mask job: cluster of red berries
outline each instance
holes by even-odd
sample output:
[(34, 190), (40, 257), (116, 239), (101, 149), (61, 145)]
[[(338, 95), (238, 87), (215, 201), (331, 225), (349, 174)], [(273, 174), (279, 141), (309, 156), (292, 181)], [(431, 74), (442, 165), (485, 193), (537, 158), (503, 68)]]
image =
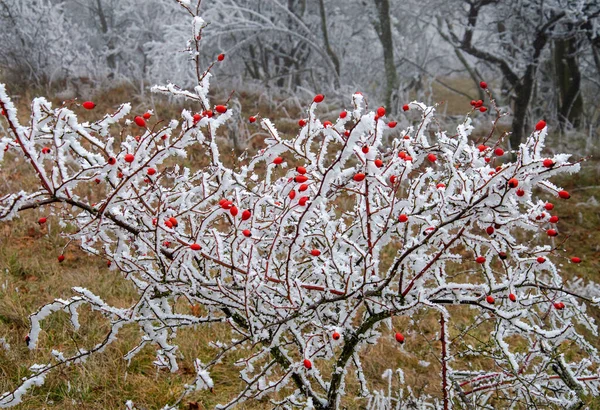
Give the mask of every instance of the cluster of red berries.
[(470, 103), (470, 105), (474, 107), (474, 109), (478, 109), (482, 113), (487, 111), (487, 107), (483, 106), (483, 101), (481, 100), (472, 100)]
[[(375, 120), (377, 121), (380, 118), (385, 116), (386, 112), (385, 107), (379, 107), (376, 112)], [(318, 94), (313, 98), (313, 102), (317, 104), (323, 102), (325, 98), (323, 94)], [(397, 121), (391, 121), (387, 124), (389, 128), (394, 128), (398, 125)], [(301, 119), (297, 122), (300, 127), (304, 127), (307, 123), (306, 119)], [(347, 117), (348, 113), (347, 111), (343, 111), (339, 114), (339, 118), (344, 119)], [(323, 126), (327, 128), (333, 126), (332, 121), (324, 121)], [(257, 116), (253, 115), (248, 118), (250, 123), (255, 123), (257, 120)], [(402, 107), (404, 111), (408, 111), (410, 108), (408, 104), (406, 104)], [(344, 134), (347, 138), (350, 134), (350, 130), (345, 130)]]

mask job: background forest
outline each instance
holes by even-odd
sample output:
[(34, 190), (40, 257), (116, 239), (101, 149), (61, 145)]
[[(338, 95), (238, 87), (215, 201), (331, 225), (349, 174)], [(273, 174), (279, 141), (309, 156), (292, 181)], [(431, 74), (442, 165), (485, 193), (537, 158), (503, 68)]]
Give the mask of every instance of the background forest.
[[(254, 97), (297, 98), (302, 101), (317, 92), (340, 97), (361, 89), (375, 104), (384, 104), (390, 112), (396, 112), (409, 100), (418, 99), (429, 103), (447, 101), (449, 114), (463, 113), (470, 101), (484, 97), (478, 82), (487, 81), (501, 105), (513, 107), (511, 143), (518, 144), (534, 119), (544, 117), (549, 123), (560, 125), (560, 134), (586, 141), (586, 146), (594, 143), (593, 135), (600, 119), (597, 95), (600, 90), (600, 5), (597, 1), (574, 0), (348, 0), (216, 0), (203, 2), (204, 17), (212, 23), (204, 33), (205, 39), (199, 58), (208, 63), (224, 52), (228, 59), (216, 72), (222, 87), (251, 93)], [(143, 95), (149, 85), (167, 82), (188, 86), (195, 78), (185, 53), (172, 57), (185, 43), (188, 23), (174, 1), (152, 0), (141, 2), (130, 0), (0, 0), (0, 21), (3, 45), (0, 51), (0, 79), (22, 89), (59, 90), (58, 98), (82, 97), (125, 84)]]

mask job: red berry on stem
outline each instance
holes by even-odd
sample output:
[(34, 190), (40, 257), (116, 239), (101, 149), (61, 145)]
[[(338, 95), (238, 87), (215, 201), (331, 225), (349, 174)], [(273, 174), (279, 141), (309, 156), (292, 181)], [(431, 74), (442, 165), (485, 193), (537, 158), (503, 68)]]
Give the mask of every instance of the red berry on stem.
[(404, 343), (405, 339), (403, 334), (399, 332), (398, 331), (395, 335), (395, 340), (399, 343)]
[(43, 224), (47, 222), (47, 218), (45, 217), (41, 217), (38, 219), (38, 223), (41, 224)]
[(521, 197), (525, 195), (525, 191), (521, 189), (518, 189), (516, 192), (517, 196)]
[(246, 229), (242, 231), (242, 234), (247, 237), (250, 237), (251, 235), (251, 231), (247, 229)]
[(406, 105), (402, 105), (404, 106), (402, 107), (403, 111), (408, 111), (410, 108), (408, 104), (404, 104)]
[(149, 112), (147, 112), (143, 114), (143, 118), (146, 120), (150, 119), (151, 117), (151, 113)]
[(304, 196), (299, 199), (298, 204), (301, 206), (305, 206), (309, 198), (310, 197)]
[(304, 127), (307, 123), (304, 119), (300, 119), (298, 122), (298, 124), (300, 127)]
[(291, 190), (288, 195), (291, 200), (293, 200), (295, 198), (296, 194), (294, 190)]
[(345, 111), (343, 111), (339, 114), (339, 118), (343, 118), (342, 119), (346, 118), (347, 114), (347, 112)]
[(570, 198), (570, 194), (567, 191), (563, 190), (558, 193), (558, 196), (563, 199), (568, 199)]
[(488, 235), (492, 235), (493, 234), (495, 230), (494, 227), (490, 226), (486, 228), (486, 231)]
[(198, 243), (194, 243), (190, 245), (190, 248), (195, 251), (199, 251), (201, 248), (201, 247)]
[(397, 177), (395, 175), (391, 175), (389, 178), (389, 180), (391, 184), (395, 184)]
[(156, 172), (157, 171), (153, 168), (148, 168), (147, 173), (149, 175), (154, 175)]
[(273, 161), (274, 164), (279, 165), (284, 161), (282, 157), (276, 157)]
[(535, 129), (536, 131), (540, 131), (544, 129), (546, 126), (546, 122), (543, 120), (541, 120), (536, 124)]
[(126, 154), (124, 158), (125, 161), (129, 163), (132, 163), (134, 160), (134, 155), (132, 154)]
[(324, 95), (320, 94), (317, 94), (314, 98), (314, 100), (313, 98), (314, 103), (321, 103), (324, 99)]
[(369, 146), (366, 146), (366, 145), (361, 148), (361, 149), (364, 154), (367, 154), (369, 151)]
[(312, 251), (311, 249), (311, 255), (317, 257), (321, 255), (321, 251), (317, 249), (313, 249)]
[(571, 260), (571, 262), (576, 264), (581, 263), (581, 259), (578, 257), (572, 257)]
[(298, 175), (294, 177), (294, 181), (298, 183), (303, 183), (307, 181), (308, 179), (309, 178), (304, 175)]
[(408, 216), (406, 214), (403, 214), (399, 215), (399, 219), (398, 217), (399, 222), (404, 223), (408, 221)]
[(340, 334), (338, 332), (334, 332), (332, 335), (332, 338), (335, 340), (339, 340), (340, 338)]
[(249, 118), (249, 122), (252, 123), (256, 122), (256, 117), (254, 116), (250, 116)]
[(359, 182), (363, 181), (365, 178), (365, 174), (363, 173), (358, 173), (354, 175), (353, 178), (354, 181)]
[(481, 264), (485, 263), (486, 259), (485, 257), (481, 256), (480, 256), (476, 258), (476, 262), (480, 264)]
[(487, 87), (487, 83), (485, 81), (481, 81), (480, 83), (480, 87), (483, 89), (486, 89)]
[[(443, 183), (438, 183), (436, 186), (437, 189), (441, 189), (446, 187), (447, 186)], [(410, 157), (407, 157), (407, 160), (409, 160), (408, 158)], [(412, 158), (411, 159), (412, 161)]]
[(249, 210), (244, 210), (242, 213), (242, 220), (245, 221), (249, 219), (250, 219), (251, 215), (251, 211)]
[(174, 217), (170, 217), (169, 220), (174, 227), (178, 226), (178, 222), (176, 218)]
[(490, 304), (494, 304), (495, 300), (493, 296), (489, 295), (486, 298), (486, 302)]
[(142, 128), (146, 127), (146, 123), (144, 119), (140, 116), (136, 116), (134, 119), (135, 124)]
[(230, 213), (233, 217), (237, 216), (238, 212), (239, 212), (237, 207), (233, 206), (230, 209)]
[(518, 185), (518, 180), (516, 178), (512, 178), (508, 180), (508, 186), (511, 188), (516, 188)]
[(41, 152), (44, 154), (49, 154), (51, 152), (50, 148), (46, 147), (42, 148)]
[(557, 216), (552, 216), (549, 218), (549, 222), (552, 223), (557, 223), (559, 221), (559, 217)]
[(552, 168), (555, 164), (554, 160), (550, 159), (545, 159), (543, 162), (543, 166), (547, 168)]
[(296, 169), (296, 171), (300, 174), (306, 174), (307, 171), (305, 167), (301, 166), (298, 166)]
[(385, 116), (386, 112), (385, 108), (383, 107), (379, 107), (376, 112), (377, 112), (377, 116), (381, 117)]
[(59, 258), (57, 258), (59, 263), (61, 263), (65, 260), (65, 256), (62, 254), (57, 257)]
[(397, 122), (395, 121), (391, 121), (388, 123), (388, 127), (391, 128), (395, 128), (397, 126)]
[(164, 223), (166, 227), (171, 228), (173, 228), (173, 225), (171, 221), (170, 220), (166, 220)]
[(545, 262), (546, 260), (545, 258), (540, 256), (541, 257), (539, 257), (536, 259), (539, 264), (541, 264)]
[(499, 251), (499, 256), (501, 260), (503, 260), (507, 259), (507, 255), (506, 252), (501, 251), (500, 253)]
[(383, 161), (380, 159), (376, 159), (374, 162), (375, 166), (379, 168), (383, 167)]
[(312, 364), (310, 360), (306, 359), (304, 359), (303, 362), (304, 367), (309, 370), (312, 368)]
[(223, 114), (227, 111), (227, 107), (223, 105), (217, 105), (215, 108), (215, 109), (218, 113)]
[(546, 203), (544, 206), (546, 210), (550, 211), (554, 209), (554, 205), (551, 203)]
[(547, 230), (547, 235), (551, 237), (554, 237), (558, 235), (558, 232), (554, 229), (551, 229)]
[(487, 146), (486, 146), (482, 144), (481, 144), (477, 147), (480, 152), (483, 152), (487, 150)]
[(509, 300), (513, 302), (516, 302), (517, 298), (515, 297), (517, 296), (512, 293), (510, 293), (509, 296)]
[(82, 104), (83, 108), (88, 109), (86, 110), (91, 110), (95, 108), (96, 104), (94, 102), (90, 101), (87, 101)]
[(483, 113), (487, 111), (487, 108), (482, 106), (482, 107), (479, 108), (479, 110), (482, 114)]
[(303, 192), (307, 190), (308, 188), (308, 184), (301, 184), (298, 189), (299, 192)]
[(430, 162), (436, 162), (437, 158), (435, 154), (431, 153), (429, 153), (427, 157)]
[(222, 53), (218, 55), (217, 60), (219, 61), (223, 61), (225, 57), (225, 54)]
[(502, 156), (504, 155), (504, 151), (503, 149), (498, 147), (499, 148), (496, 148), (494, 152), (496, 156)]

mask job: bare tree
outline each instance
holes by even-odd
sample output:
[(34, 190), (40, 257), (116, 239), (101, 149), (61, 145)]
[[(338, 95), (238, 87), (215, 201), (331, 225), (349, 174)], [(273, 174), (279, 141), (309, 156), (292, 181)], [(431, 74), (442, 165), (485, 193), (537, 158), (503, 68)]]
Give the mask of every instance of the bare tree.
[[(461, 0), (453, 4), (459, 12), (444, 15), (446, 35), (456, 47), (483, 62), (499, 70), (510, 88), (513, 104), (513, 119), (512, 134), (510, 139), (512, 147), (517, 147), (521, 142), (529, 121), (528, 113), (536, 83), (536, 77), (540, 63), (545, 57), (547, 46), (554, 39), (559, 39), (581, 30), (586, 21), (597, 18), (600, 11), (597, 3), (570, 2), (566, 5), (553, 1), (532, 0), (522, 1), (473, 0)], [(566, 110), (571, 110), (574, 100), (572, 96), (565, 96)]]
[(392, 96), (398, 85), (398, 77), (395, 64), (394, 55), (394, 48), (391, 23), (390, 18), (390, 5), (389, 0), (374, 0), (377, 10), (378, 19), (374, 24), (383, 49), (384, 65), (385, 69), (386, 85), (385, 93), (383, 99), (386, 106), (392, 107)]

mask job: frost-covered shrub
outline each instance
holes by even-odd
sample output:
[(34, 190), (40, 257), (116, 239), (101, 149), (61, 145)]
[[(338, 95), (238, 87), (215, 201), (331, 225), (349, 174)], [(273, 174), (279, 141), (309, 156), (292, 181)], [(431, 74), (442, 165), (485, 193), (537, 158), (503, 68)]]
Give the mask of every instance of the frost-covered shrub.
[[(366, 404), (376, 409), (408, 405), (489, 408), (498, 402), (503, 407), (576, 405), (597, 392), (597, 351), (580, 333), (598, 334), (593, 320), (586, 312), (586, 305), (597, 305), (600, 299), (564, 285), (557, 260), (577, 264), (581, 260), (564, 256), (552, 204), (533, 197), (537, 188), (562, 201), (570, 195), (547, 180), (556, 174), (576, 172), (580, 166), (566, 155), (542, 156), (547, 127), (542, 120), (524, 144), (511, 154), (503, 151), (505, 133), (498, 138), (495, 127), (502, 114), (498, 111), (489, 133), (474, 143), (469, 137), (472, 129), (470, 115), (451, 133), (439, 129), (434, 119), (435, 108), (414, 101), (404, 107), (416, 124), (400, 131), (383, 107), (369, 112), (364, 96), (356, 92), (335, 123), (320, 120), (317, 110), (325, 97), (317, 94), (295, 136), (282, 137), (269, 119), (250, 117), (250, 123), (268, 133), (264, 148), (234, 169), (222, 162), (216, 139), (219, 130), (233, 115), (226, 102), (213, 103), (208, 98), (210, 71), (198, 68), (198, 85), (189, 91), (170, 84), (152, 90), (185, 99), (194, 110), (184, 110), (179, 120), (157, 121), (151, 113), (136, 116), (128, 103), (93, 122), (80, 123), (73, 104), (55, 108), (44, 98), (34, 99), (29, 123), (22, 126), (4, 85), (0, 85), (0, 105), (4, 113), (0, 150), (26, 159), (40, 182), (36, 190), (8, 193), (0, 198), (0, 220), (10, 220), (26, 210), (41, 207), (51, 217), (77, 228), (67, 236), (89, 253), (105, 259), (139, 290), (139, 300), (127, 309), (110, 306), (88, 289), (73, 287), (75, 296), (48, 304), (32, 314), (28, 346), (36, 349), (42, 320), (57, 311), (70, 313), (75, 331), (79, 326), (77, 309), (87, 304), (113, 324), (101, 344), (79, 349), (73, 356), (54, 349), (50, 363), (33, 366), (31, 376), (0, 397), (0, 408), (16, 405), (31, 386), (42, 384), (48, 373), (58, 366), (81, 362), (109, 347), (125, 324), (140, 327), (139, 345), (125, 357), (131, 360), (144, 345), (156, 346), (156, 367), (176, 371), (181, 360), (175, 337), (181, 327), (202, 331), (204, 325), (219, 322), (230, 327), (230, 340), (214, 340), (220, 351), (210, 362), (194, 361), (196, 377), (182, 388), (182, 399), (164, 408), (175, 408), (188, 392), (214, 387), (210, 372), (228, 353), (244, 354), (239, 375), (246, 385), (224, 408), (267, 395), (284, 408), (337, 409), (344, 396), (348, 372), (355, 371)], [(376, 390), (362, 369), (362, 348), (388, 338), (401, 347), (417, 339), (402, 329), (391, 330), (393, 316), (410, 317), (427, 310), (439, 315), (440, 397), (417, 397)], [(459, 305), (472, 307), (473, 323), (450, 343), (450, 331)], [(179, 1), (192, 17), (190, 56), (194, 59), (205, 23), (185, 1)], [(175, 164), (191, 148), (207, 153), (207, 165), (192, 169)], [(484, 346), (473, 346), (470, 338), (483, 321), (493, 323), (492, 335)], [(494, 363), (489, 368), (472, 370), (464, 365), (473, 355)], [(575, 341), (581, 350), (568, 361), (563, 347), (566, 340)], [(174, 307), (182, 299), (199, 308), (194, 314), (181, 313)], [(83, 193), (90, 184), (105, 194), (99, 199)], [(490, 108), (497, 107), (488, 92)]]

